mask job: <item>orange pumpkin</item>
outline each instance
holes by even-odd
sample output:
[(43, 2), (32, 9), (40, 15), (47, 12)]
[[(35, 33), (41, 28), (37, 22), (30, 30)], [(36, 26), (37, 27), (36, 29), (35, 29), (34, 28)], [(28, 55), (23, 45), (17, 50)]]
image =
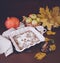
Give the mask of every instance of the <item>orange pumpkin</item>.
[(13, 28), (17, 28), (20, 24), (20, 22), (18, 18), (14, 17), (8, 17), (5, 22), (5, 25), (7, 29)]

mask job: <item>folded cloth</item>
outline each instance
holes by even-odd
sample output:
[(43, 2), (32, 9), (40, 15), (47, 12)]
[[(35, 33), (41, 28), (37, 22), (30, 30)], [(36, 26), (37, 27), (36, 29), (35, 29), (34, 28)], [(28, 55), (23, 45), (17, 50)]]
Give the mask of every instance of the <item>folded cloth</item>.
[(17, 29), (19, 29), (25, 27), (24, 23), (20, 22), (19, 28), (18, 26)]
[(3, 54), (4, 52), (5, 56), (11, 55), (9, 54), (13, 53), (13, 49), (12, 46), (11, 41), (1, 35), (0, 36), (0, 54)]
[(10, 33), (13, 31), (15, 31), (15, 29), (13, 28), (11, 28), (7, 30), (2, 33), (2, 37), (3, 36), (7, 38), (9, 38)]

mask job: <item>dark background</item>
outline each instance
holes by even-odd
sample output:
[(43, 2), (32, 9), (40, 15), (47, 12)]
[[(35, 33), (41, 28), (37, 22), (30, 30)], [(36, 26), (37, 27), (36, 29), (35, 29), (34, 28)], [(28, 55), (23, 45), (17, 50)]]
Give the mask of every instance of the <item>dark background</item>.
[(40, 6), (41, 8), (41, 6), (44, 7), (47, 5), (48, 5), (50, 9), (51, 8), (54, 6), (60, 6), (60, 0), (0, 0), (0, 16), (4, 16), (2, 17), (9, 16), (19, 16), (26, 15), (30, 13), (37, 13)]
[[(10, 16), (15, 16), (19, 18), (21, 21), (22, 16), (24, 15), (28, 15), (32, 13), (38, 13), (39, 12), (39, 8), (41, 7), (45, 7), (46, 5), (50, 6), (48, 7), (51, 8), (55, 6), (60, 6), (60, 0), (0, 0), (0, 34), (2, 34), (2, 32), (6, 30), (5, 25), (4, 27), (4, 22), (7, 17)], [(34, 55), (37, 54), (35, 53), (39, 51), (39, 47), (37, 46), (33, 47), (29, 50), (33, 51), (29, 53), (30, 52), (26, 52), (18, 53), (16, 51), (11, 55), (6, 58), (3, 53), (1, 56), (0, 54), (0, 63), (60, 63), (60, 28), (56, 29), (53, 30), (56, 31), (56, 35), (54, 36), (48, 36), (50, 39), (50, 37), (54, 39), (56, 43), (57, 48), (56, 51), (50, 54), (48, 54), (46, 58), (45, 58), (41, 61), (37, 61), (34, 57)]]

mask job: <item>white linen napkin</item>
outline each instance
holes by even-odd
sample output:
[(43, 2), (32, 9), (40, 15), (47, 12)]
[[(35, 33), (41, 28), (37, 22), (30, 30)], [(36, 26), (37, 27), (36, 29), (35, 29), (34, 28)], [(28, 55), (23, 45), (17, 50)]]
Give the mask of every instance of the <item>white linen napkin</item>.
[(1, 35), (0, 36), (0, 54), (3, 54), (4, 53), (6, 57), (12, 53), (13, 53), (13, 49), (12, 46), (11, 41), (7, 39)]
[(17, 30), (13, 28), (11, 28), (7, 30), (2, 33), (2, 37), (3, 36), (9, 39), (10, 34), (11, 32)]
[(16, 28), (19, 29), (25, 27), (25, 26), (21, 21), (19, 27)]

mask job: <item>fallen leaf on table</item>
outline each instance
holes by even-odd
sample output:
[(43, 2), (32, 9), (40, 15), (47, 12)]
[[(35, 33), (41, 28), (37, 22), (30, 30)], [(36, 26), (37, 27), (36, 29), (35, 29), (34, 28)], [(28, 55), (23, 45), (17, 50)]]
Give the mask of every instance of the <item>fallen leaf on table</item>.
[(55, 51), (56, 49), (56, 45), (54, 44), (52, 45), (50, 45), (50, 49), (51, 51)]
[(46, 55), (46, 53), (38, 52), (37, 54), (36, 52), (35, 58), (38, 60), (42, 60)]
[(46, 31), (47, 35), (55, 35), (57, 33), (52, 31), (47, 31), (47, 33)]

